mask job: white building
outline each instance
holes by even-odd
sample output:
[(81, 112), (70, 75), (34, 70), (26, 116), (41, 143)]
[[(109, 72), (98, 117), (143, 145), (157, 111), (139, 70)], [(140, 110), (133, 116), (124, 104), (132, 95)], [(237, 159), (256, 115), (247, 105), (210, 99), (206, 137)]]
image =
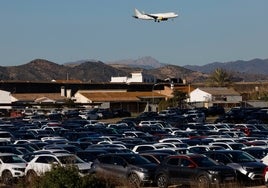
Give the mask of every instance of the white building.
[(190, 93), (188, 102), (193, 103), (199, 103), (206, 107), (212, 106), (214, 104), (240, 104), (238, 103), (242, 102), (242, 96), (232, 88), (220, 87), (204, 87), (200, 88), (197, 88), (191, 92)]
[(111, 83), (153, 83), (155, 82), (155, 78), (153, 76), (147, 75), (141, 72), (133, 72), (135, 73), (131, 73), (131, 77), (111, 77)]
[(11, 93), (7, 91), (1, 90), (0, 91), (0, 102), (2, 105), (1, 104), (0, 109), (10, 109), (11, 107), (10, 105), (8, 106), (4, 106), (4, 104), (10, 104), (12, 102), (11, 95)]

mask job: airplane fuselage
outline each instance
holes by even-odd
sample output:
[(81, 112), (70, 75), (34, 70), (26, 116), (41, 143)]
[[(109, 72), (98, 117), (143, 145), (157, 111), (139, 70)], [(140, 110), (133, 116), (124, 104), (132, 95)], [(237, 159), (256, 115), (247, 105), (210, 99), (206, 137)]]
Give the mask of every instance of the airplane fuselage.
[(158, 22), (163, 21), (165, 21), (171, 18), (175, 18), (179, 15), (173, 12), (161, 13), (150, 14), (142, 13), (136, 9), (134, 10), (135, 14), (133, 17), (138, 19), (149, 20), (154, 20)]

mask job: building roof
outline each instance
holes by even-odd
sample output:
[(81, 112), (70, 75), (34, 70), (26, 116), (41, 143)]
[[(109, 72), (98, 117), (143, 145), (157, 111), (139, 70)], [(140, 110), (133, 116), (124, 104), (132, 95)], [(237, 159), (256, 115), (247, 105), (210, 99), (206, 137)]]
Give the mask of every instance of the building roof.
[(112, 102), (127, 101), (137, 102), (141, 100), (141, 99), (152, 98), (164, 98), (167, 96), (156, 92), (92, 92), (80, 91), (79, 93), (85, 97), (89, 99), (94, 102), (101, 102), (108, 101)]
[(52, 80), (52, 82), (61, 83), (82, 83), (82, 81), (80, 80), (69, 79), (67, 80)]
[(19, 101), (39, 101), (43, 99), (48, 99), (56, 101), (61, 101), (66, 99), (67, 98), (63, 96), (62, 97), (60, 93), (25, 93), (21, 94), (22, 93), (18, 94), (11, 94), (13, 97)]
[(189, 85), (188, 86), (182, 85), (181, 86), (175, 85), (174, 88), (174, 90), (180, 91), (186, 93), (192, 92), (195, 88), (194, 88)]
[(236, 96), (240, 96), (240, 93), (239, 93), (232, 88), (220, 87), (203, 87), (199, 88), (199, 89), (215, 96), (216, 95), (223, 95)]

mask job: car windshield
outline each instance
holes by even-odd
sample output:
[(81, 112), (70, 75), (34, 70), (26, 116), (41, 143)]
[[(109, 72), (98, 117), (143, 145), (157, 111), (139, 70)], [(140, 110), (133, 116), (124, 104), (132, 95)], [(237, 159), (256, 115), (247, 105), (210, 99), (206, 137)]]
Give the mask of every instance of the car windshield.
[(3, 162), (4, 163), (25, 163), (25, 161), (19, 157), (15, 155), (11, 155), (9, 156), (1, 156), (0, 158)]
[(230, 144), (231, 148), (234, 150), (240, 150), (244, 147), (246, 147), (246, 145), (238, 143), (233, 143), (235, 144)]
[(228, 156), (232, 161), (232, 162), (236, 163), (245, 162), (254, 162), (256, 161), (255, 158), (246, 152), (234, 152), (226, 154), (228, 155)]
[(219, 165), (217, 162), (207, 157), (193, 157), (192, 160), (200, 167), (207, 167), (212, 166)]
[(69, 155), (65, 156), (60, 156), (58, 157), (59, 161), (63, 164), (72, 164), (83, 163), (83, 161), (79, 158), (73, 155)]
[(135, 165), (141, 165), (148, 164), (151, 162), (145, 158), (138, 155), (130, 155), (126, 157), (125, 156), (125, 160), (130, 164)]

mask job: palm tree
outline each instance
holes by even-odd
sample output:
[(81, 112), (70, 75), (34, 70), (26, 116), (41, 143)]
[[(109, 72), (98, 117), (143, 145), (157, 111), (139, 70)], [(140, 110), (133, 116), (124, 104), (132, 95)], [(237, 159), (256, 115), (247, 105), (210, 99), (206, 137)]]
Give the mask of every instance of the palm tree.
[(217, 70), (216, 68), (209, 77), (208, 80), (209, 84), (213, 86), (222, 87), (227, 86), (231, 84), (232, 75), (226, 70), (221, 68), (217, 68)]

